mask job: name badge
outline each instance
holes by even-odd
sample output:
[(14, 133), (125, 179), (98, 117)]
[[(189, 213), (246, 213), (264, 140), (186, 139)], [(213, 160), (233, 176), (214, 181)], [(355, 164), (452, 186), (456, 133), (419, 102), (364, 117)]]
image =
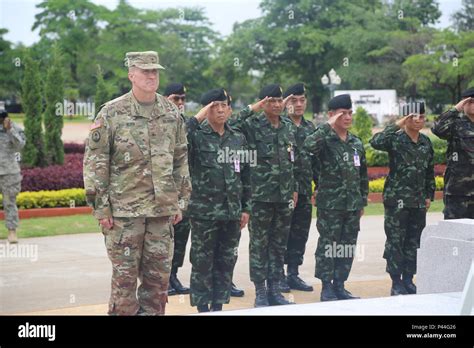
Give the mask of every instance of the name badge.
[(234, 169), (236, 173), (240, 173), (240, 163), (239, 159), (235, 159), (234, 162)]
[(360, 158), (356, 149), (353, 150), (355, 150), (354, 157), (354, 166), (359, 167), (360, 167)]
[(296, 161), (295, 160), (293, 145), (291, 142), (289, 146), (288, 146), (287, 150), (289, 154), (289, 160), (292, 162)]

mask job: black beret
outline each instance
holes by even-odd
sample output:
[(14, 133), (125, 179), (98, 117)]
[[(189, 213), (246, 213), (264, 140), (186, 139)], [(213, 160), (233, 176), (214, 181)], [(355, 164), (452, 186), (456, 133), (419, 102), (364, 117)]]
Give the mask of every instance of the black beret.
[(291, 86), (284, 92), (283, 97), (284, 98), (288, 97), (290, 95), (305, 95), (306, 89), (305, 91), (305, 87), (303, 83), (298, 83)]
[(204, 106), (214, 101), (228, 101), (228, 95), (224, 88), (219, 88), (217, 89), (213, 89), (206, 92), (202, 95), (201, 100), (201, 104)]
[(4, 118), (8, 117), (8, 113), (5, 111), (0, 111), (0, 118)]
[(352, 107), (352, 103), (351, 98), (349, 94), (343, 94), (334, 97), (329, 101), (328, 105), (328, 109), (333, 111), (339, 109), (351, 109)]
[(271, 97), (278, 98), (282, 97), (282, 91), (283, 93), (281, 86), (278, 84), (269, 84), (262, 88), (259, 94), (259, 99), (263, 99), (266, 97)]
[(474, 97), (474, 87), (473, 87), (471, 88), (470, 88), (462, 92), (461, 97), (463, 98)]
[(425, 114), (425, 103), (423, 102), (412, 102), (404, 105), (403, 104), (402, 111), (402, 115), (405, 116), (406, 116), (413, 113), (418, 114)]
[(173, 94), (182, 95), (186, 93), (186, 89), (182, 83), (172, 83), (168, 85), (167, 86), (165, 90), (164, 95), (165, 96), (169, 96)]

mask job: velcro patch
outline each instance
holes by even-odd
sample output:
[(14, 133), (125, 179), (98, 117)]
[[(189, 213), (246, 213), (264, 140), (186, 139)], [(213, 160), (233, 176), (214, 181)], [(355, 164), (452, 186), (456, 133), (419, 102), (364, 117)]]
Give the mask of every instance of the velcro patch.
[(103, 126), (101, 121), (99, 120), (95, 121), (91, 126), (90, 129), (91, 131), (95, 129), (99, 128)]

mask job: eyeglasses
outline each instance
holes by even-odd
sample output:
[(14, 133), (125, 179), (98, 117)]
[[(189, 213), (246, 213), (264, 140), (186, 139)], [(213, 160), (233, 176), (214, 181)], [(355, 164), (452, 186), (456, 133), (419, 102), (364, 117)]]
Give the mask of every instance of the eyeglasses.
[(174, 96), (173, 99), (174, 101), (178, 101), (180, 100), (185, 101), (186, 99), (186, 97), (184, 96)]

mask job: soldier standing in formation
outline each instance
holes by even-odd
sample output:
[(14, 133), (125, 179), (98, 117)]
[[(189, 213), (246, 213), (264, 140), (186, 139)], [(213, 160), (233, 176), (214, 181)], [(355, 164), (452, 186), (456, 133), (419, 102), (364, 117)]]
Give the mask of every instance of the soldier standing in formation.
[(250, 150), (256, 150), (257, 160), (256, 166), (251, 167), (251, 179), (252, 207), (249, 226), (250, 238), (250, 277), (255, 286), (256, 292), (255, 307), (290, 304), (281, 293), (280, 284), (283, 275), (284, 259), (291, 221), (292, 213), (297, 202), (298, 188), (294, 173), (294, 166), (296, 146), (295, 134), (296, 130), (291, 122), (281, 117), (284, 105), (282, 94), (282, 88), (277, 84), (271, 84), (262, 88), (259, 95), (260, 102), (248, 107), (234, 120), (233, 125), (239, 128), (245, 134)]
[(16, 198), (21, 189), (21, 185), (22, 177), (19, 163), (20, 161), (20, 153), (25, 144), (25, 138), (23, 130), (18, 126), (12, 122), (2, 104), (2, 109), (0, 109), (0, 191), (3, 197), (3, 206), (5, 214), (5, 225), (8, 231), (8, 242), (13, 244), (18, 242), (16, 230), (19, 224), (18, 209), (16, 203)]
[[(190, 223), (185, 210), (183, 212), (183, 219), (174, 226), (175, 235), (174, 236), (174, 251), (168, 291), (168, 295), (183, 294), (189, 294), (189, 288), (182, 285), (177, 276), (178, 268), (182, 267), (185, 257), (186, 247), (190, 232)], [(185, 86), (181, 83), (172, 83), (165, 87), (164, 96), (168, 98), (177, 107), (184, 122), (187, 122), (184, 112), (185, 112), (186, 90)], [(190, 169), (190, 175), (191, 173), (191, 167)]]
[(364, 147), (361, 140), (348, 131), (352, 124), (352, 103), (349, 94), (333, 97), (329, 103), (329, 120), (308, 137), (305, 142), (305, 149), (317, 157), (320, 164), (320, 169), (316, 199), (317, 213), (317, 228), (320, 235), (316, 252), (316, 265), (315, 276), (322, 281), (321, 301), (343, 300), (357, 298), (344, 288), (344, 283), (348, 277), (352, 266), (360, 224), (360, 219), (367, 204), (368, 186), (368, 178)]
[[(282, 283), (282, 292), (289, 292), (291, 289), (303, 291), (313, 291), (313, 287), (304, 282), (298, 275), (298, 267), (303, 264), (304, 254), (311, 224), (312, 212), (311, 198), (312, 192), (313, 165), (312, 157), (306, 151), (297, 151), (295, 159), (295, 173), (298, 184), (298, 200), (293, 213), (285, 258), (285, 262), (287, 265), (287, 276)], [(314, 132), (315, 126), (310, 122), (304, 119), (304, 115), (307, 103), (306, 95), (306, 91), (303, 83), (297, 83), (287, 89), (283, 95), (285, 99), (289, 97), (286, 106), (289, 121), (293, 123), (296, 128), (296, 145), (299, 150), (303, 149), (304, 142), (307, 136)]]
[(189, 159), (193, 174), (193, 189), (188, 209), (192, 229), (191, 256), (192, 269), (191, 278), (191, 306), (197, 306), (198, 312), (218, 311), (222, 310), (222, 305), (229, 302), (233, 270), (237, 259), (237, 253), (241, 230), (248, 223), (250, 210), (250, 180), (249, 165), (241, 159), (248, 150), (244, 135), (227, 124), (228, 112), (228, 97), (226, 91), (221, 88), (208, 91), (201, 97), (201, 103), (204, 107), (196, 116), (188, 121), (188, 137), (190, 141)]
[(384, 131), (376, 134), (370, 141), (371, 146), (375, 149), (388, 152), (390, 167), (389, 174), (385, 182), (383, 196), (385, 211), (385, 233), (387, 237), (383, 256), (387, 262), (386, 270), (390, 275), (392, 282), (391, 295), (416, 294), (416, 287), (413, 281), (413, 277), (416, 272), (416, 257), (420, 242), (421, 234), (426, 224), (426, 214), (434, 197), (435, 188), (434, 167), (434, 154), (431, 142), (428, 137), (420, 132), (423, 128), (425, 123), (425, 110), (424, 103), (413, 103), (405, 106), (405, 116), (392, 125), (387, 126)]
[[(105, 104), (98, 114), (89, 134), (84, 159), (84, 178), (87, 201), (93, 208), (94, 216), (98, 219), (105, 237), (107, 252), (113, 268), (111, 294), (108, 313), (116, 315), (164, 315), (167, 298), (167, 292), (173, 253), (173, 225), (181, 220), (181, 207), (186, 207), (191, 188), (187, 160), (187, 146), (185, 125), (176, 106), (166, 98), (156, 93), (159, 83), (158, 69), (164, 69), (159, 63), (158, 53), (153, 51), (141, 52), (127, 52), (126, 63), (129, 69), (128, 77), (132, 84), (132, 91)], [(141, 284), (136, 290), (138, 277)]]
[(450, 219), (469, 218), (474, 220), (474, 88), (470, 88), (462, 93), (460, 102), (453, 108), (442, 114), (435, 122), (432, 132), (440, 138), (448, 141), (447, 160), (447, 167), (444, 178), (444, 202), (445, 206), (444, 211), (444, 219)]

